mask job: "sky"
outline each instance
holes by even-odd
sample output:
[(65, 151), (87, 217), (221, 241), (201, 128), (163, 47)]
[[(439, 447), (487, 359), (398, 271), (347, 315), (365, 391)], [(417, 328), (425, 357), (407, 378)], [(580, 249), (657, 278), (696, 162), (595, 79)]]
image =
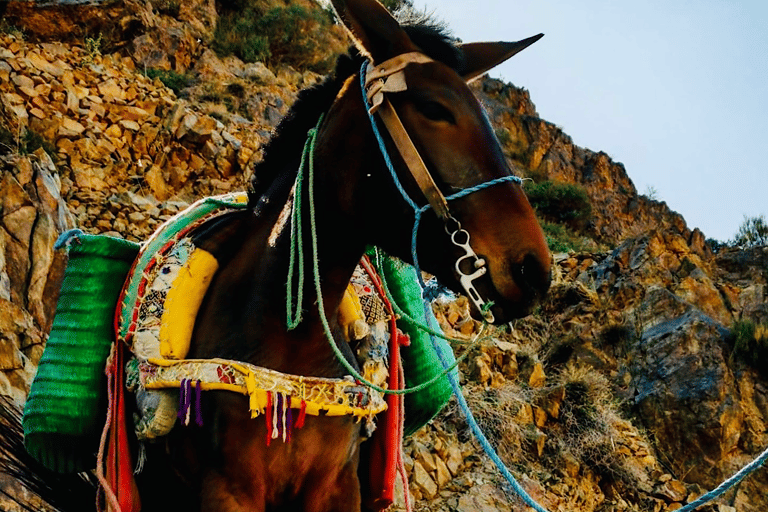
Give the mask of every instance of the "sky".
[(685, 218), (689, 228), (699, 227), (709, 239), (731, 240), (746, 216), (768, 215), (768, 0), (645, 0), (633, 2), (605, 0), (414, 0), (415, 7), (431, 12), (448, 23), (455, 35), (465, 41), (517, 40), (543, 32), (545, 37), (489, 74), (529, 90), (540, 117), (561, 127), (578, 146), (607, 153), (614, 161), (622, 162), (640, 194), (652, 192)]

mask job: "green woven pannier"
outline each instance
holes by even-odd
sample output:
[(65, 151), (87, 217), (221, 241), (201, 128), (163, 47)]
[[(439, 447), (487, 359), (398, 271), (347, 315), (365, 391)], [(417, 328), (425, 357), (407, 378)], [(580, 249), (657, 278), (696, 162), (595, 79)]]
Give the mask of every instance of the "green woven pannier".
[[(409, 335), (411, 341), (410, 346), (400, 348), (406, 387), (414, 387), (430, 380), (444, 371), (443, 366), (433, 344), (431, 335), (401, 319), (398, 323), (399, 328)], [(426, 314), (432, 318), (428, 325), (439, 332), (439, 328), (429, 307), (425, 308), (417, 278), (415, 268), (391, 257), (383, 258), (382, 270), (390, 292), (395, 301), (408, 315), (424, 324)], [(447, 376), (443, 376), (433, 384), (420, 391), (405, 395), (405, 410), (404, 435), (411, 435), (431, 420), (444, 406), (452, 396), (452, 388)], [(447, 341), (442, 338), (434, 337), (450, 367), (455, 362), (453, 351)], [(458, 377), (458, 372), (454, 369), (453, 373)]]
[(138, 244), (106, 236), (81, 234), (73, 236), (69, 234), (68, 260), (51, 332), (37, 371), (25, 408), (23, 422), (26, 449), (36, 459), (51, 470), (63, 473), (86, 471), (95, 467), (100, 435), (106, 416), (106, 388), (105, 365), (114, 337), (114, 318), (117, 301), (124, 282), (139, 249)]

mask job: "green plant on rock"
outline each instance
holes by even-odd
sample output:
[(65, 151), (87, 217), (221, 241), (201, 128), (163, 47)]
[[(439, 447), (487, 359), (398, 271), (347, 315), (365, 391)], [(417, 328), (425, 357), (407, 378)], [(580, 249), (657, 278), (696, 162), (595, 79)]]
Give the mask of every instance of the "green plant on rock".
[(214, 35), (213, 49), (220, 55), (234, 55), (246, 62), (264, 61), (272, 65), (285, 64), (301, 69), (310, 69), (321, 73), (329, 71), (335, 56), (328, 54), (331, 39), (329, 34), (333, 23), (330, 13), (319, 7), (311, 8), (295, 4), (283, 6), (253, 2), (236, 11), (221, 13)]
[(724, 242), (717, 239), (711, 238), (707, 238), (706, 243), (716, 255), (718, 253), (723, 249), (729, 246), (728, 242)]
[(733, 348), (733, 356), (745, 362), (754, 368), (768, 375), (768, 324), (760, 324), (750, 320), (741, 320), (735, 322), (731, 330), (731, 341)]
[(242, 16), (230, 15), (225, 15), (220, 18), (215, 32), (213, 48), (221, 55), (234, 55), (245, 62), (267, 61), (271, 56), (268, 37), (255, 30), (253, 18), (260, 15), (252, 9), (247, 9)]
[(24, 34), (23, 29), (18, 28), (17, 26), (10, 23), (5, 19), (0, 19), (0, 33), (5, 34), (11, 35), (19, 39), (24, 40)]
[(649, 184), (644, 193), (644, 194), (649, 200), (654, 201), (658, 201), (658, 191), (655, 186), (650, 185)]
[(556, 253), (583, 252), (591, 250), (595, 247), (595, 243), (591, 240), (585, 237), (576, 234), (564, 225), (553, 222), (544, 221), (540, 222), (548, 246), (551, 252)]
[(0, 128), (0, 149), (15, 152), (22, 155), (30, 154), (41, 148), (47, 153), (52, 156), (56, 154), (56, 148), (51, 142), (38, 133), (28, 129), (22, 131), (17, 135), (4, 128)]
[(526, 184), (525, 191), (531, 204), (536, 210), (538, 214), (548, 221), (563, 224), (574, 230), (581, 230), (592, 217), (592, 209), (589, 197), (584, 189), (578, 185), (547, 181), (538, 183)]
[(27, 129), (22, 140), (22, 153), (32, 153), (38, 149), (41, 148), (47, 153), (52, 156), (56, 154), (56, 148), (53, 143), (35, 131)]
[(495, 134), (501, 146), (504, 147), (512, 143), (513, 141), (512, 135), (508, 129), (504, 127), (500, 127), (495, 130)]
[(732, 242), (732, 245), (744, 248), (762, 245), (768, 245), (768, 223), (763, 215), (749, 217), (745, 216), (744, 220), (740, 226)]
[(188, 74), (184, 74), (171, 70), (166, 70), (151, 68), (144, 70), (144, 75), (153, 80), (157, 78), (167, 87), (174, 91), (177, 96), (180, 95), (181, 91), (192, 83), (192, 79)]
[(84, 60), (86, 64), (93, 63), (97, 57), (101, 56), (101, 50), (103, 42), (103, 35), (99, 34), (97, 38), (87, 37), (84, 42), (86, 55)]

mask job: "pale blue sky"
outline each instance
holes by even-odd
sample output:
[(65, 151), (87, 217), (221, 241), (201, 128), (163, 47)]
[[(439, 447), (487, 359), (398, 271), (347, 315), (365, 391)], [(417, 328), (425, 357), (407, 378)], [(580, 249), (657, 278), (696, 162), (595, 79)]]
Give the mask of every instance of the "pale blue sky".
[(465, 41), (490, 40), (518, 40), (543, 31), (545, 38), (490, 73), (496, 77), (528, 89), (541, 117), (560, 126), (578, 145), (606, 153), (623, 164), (641, 194), (654, 187), (658, 198), (683, 215), (691, 228), (700, 227), (707, 237), (727, 240), (735, 234), (745, 215), (768, 214), (768, 0), (645, 0), (634, 2), (611, 0), (414, 0), (415, 6), (432, 11), (450, 25), (456, 35)]

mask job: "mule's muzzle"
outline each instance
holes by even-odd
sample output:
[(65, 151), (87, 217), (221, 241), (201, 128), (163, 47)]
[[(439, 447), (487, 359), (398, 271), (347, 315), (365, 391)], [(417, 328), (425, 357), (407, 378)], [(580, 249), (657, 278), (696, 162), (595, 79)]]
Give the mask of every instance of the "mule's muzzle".
[(551, 269), (549, 263), (543, 261), (536, 255), (530, 253), (524, 257), (522, 261), (511, 265), (511, 273), (516, 284), (520, 290), (522, 295), (522, 302), (527, 314), (544, 298), (549, 289), (551, 282)]
[[(493, 324), (500, 325), (505, 324), (509, 321), (529, 315), (544, 298), (549, 289), (551, 282), (551, 268), (549, 262), (541, 259), (538, 255), (532, 253), (525, 256), (519, 262), (509, 262), (507, 267), (514, 284), (507, 289), (508, 293), (503, 295), (486, 286), (492, 282), (490, 279), (479, 282), (478, 288), (485, 299), (489, 300), (493, 304), (490, 310), (494, 317)], [(471, 308), (471, 315), (477, 320), (482, 320), (483, 314), (475, 308)]]

